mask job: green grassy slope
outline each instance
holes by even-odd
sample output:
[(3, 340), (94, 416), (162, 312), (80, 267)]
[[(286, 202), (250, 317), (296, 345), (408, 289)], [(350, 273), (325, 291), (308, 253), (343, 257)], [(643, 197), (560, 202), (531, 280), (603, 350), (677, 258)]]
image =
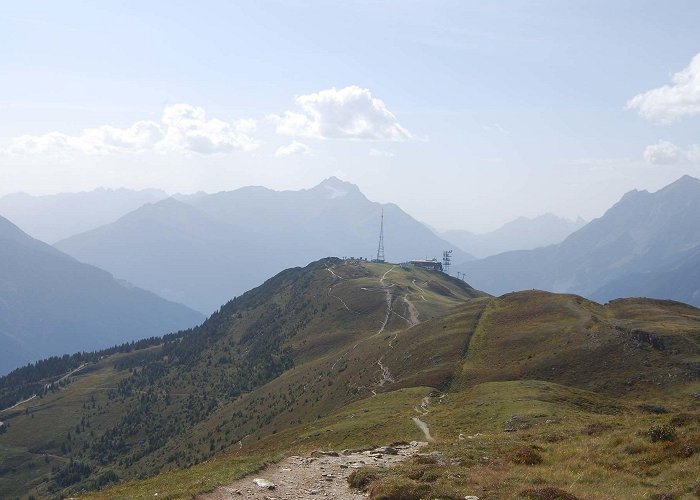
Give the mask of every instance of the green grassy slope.
[[(194, 465), (230, 447), (322, 417), (354, 401), (400, 386), (395, 381), (403, 377), (402, 360), (414, 357), (404, 386), (445, 384), (459, 362), (463, 339), (449, 328), (440, 333), (446, 340), (433, 348), (432, 358), (423, 357), (426, 346), (416, 341), (429, 323), (442, 321), (449, 310), (480, 294), (461, 282), (419, 270), (407, 270), (387, 264), (347, 263), (327, 258), (302, 269), (291, 269), (226, 305), (200, 328), (150, 349), (111, 356), (76, 373), (66, 387), (2, 413), (0, 419), (10, 425), (8, 431), (0, 436), (0, 453), (13, 456), (13, 466), (0, 475), (0, 494), (17, 495), (29, 490), (44, 495), (60, 495), (98, 486), (114, 479), (124, 480), (147, 477), (159, 472)], [(394, 371), (383, 381), (382, 363)], [(407, 329), (411, 323), (426, 320), (420, 325)]]
[[(435, 440), (430, 449), (439, 453), (382, 473), (371, 487), (373, 498), (462, 498), (469, 493), (485, 498), (513, 498), (526, 489), (545, 496), (552, 486), (582, 498), (615, 498), (669, 493), (692, 499), (698, 486), (689, 471), (700, 464), (700, 419), (697, 408), (700, 395), (700, 310), (675, 302), (632, 299), (600, 305), (575, 296), (531, 291), (492, 298), (442, 274), (383, 264), (350, 262), (329, 259), (283, 273), (227, 305), (194, 334), (140, 351), (114, 355), (76, 374), (65, 388), (0, 414), (11, 426), (0, 438), (1, 496), (73, 494), (103, 485), (108, 488), (86, 496), (96, 498), (186, 498), (232, 480), (286, 454), (384, 444), (423, 438), (412, 417), (426, 421)], [(669, 425), (676, 438), (652, 442), (647, 432), (655, 425)], [(115, 473), (121, 484), (108, 486)], [(89, 466), (89, 474), (74, 464)]]

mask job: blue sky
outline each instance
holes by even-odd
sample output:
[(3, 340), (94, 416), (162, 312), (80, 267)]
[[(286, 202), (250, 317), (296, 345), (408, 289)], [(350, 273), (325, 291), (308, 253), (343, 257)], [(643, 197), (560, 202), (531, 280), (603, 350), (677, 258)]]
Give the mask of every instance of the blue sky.
[[(595, 218), (630, 188), (656, 189), (686, 173), (700, 177), (700, 83), (691, 62), (700, 51), (700, 3), (695, 1), (541, 2), (397, 1), (260, 1), (242, 2), (2, 2), (0, 41), (0, 195), (15, 191), (46, 193), (108, 187), (160, 187), (172, 192), (219, 191), (257, 183), (281, 190), (309, 187), (334, 174), (357, 184), (372, 200), (396, 202), (416, 217), (438, 227), (486, 230), (521, 215), (533, 216), (549, 211), (568, 217)], [(691, 81), (674, 85), (672, 76), (689, 67)], [(667, 93), (644, 94), (670, 85)], [(628, 102), (640, 94), (639, 103), (629, 108)]]

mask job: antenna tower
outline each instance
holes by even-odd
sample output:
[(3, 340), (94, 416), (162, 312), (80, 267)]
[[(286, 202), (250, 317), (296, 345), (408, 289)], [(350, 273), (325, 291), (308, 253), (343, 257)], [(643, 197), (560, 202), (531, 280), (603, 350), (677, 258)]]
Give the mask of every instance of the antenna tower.
[(383, 223), (383, 210), (382, 208), (381, 216), (380, 231), (378, 248), (376, 262), (385, 262), (384, 246)]
[(449, 275), (449, 270), (451, 263), (451, 258), (452, 250), (446, 250), (444, 251), (443, 252), (443, 257), (442, 261), (443, 269), (444, 272)]

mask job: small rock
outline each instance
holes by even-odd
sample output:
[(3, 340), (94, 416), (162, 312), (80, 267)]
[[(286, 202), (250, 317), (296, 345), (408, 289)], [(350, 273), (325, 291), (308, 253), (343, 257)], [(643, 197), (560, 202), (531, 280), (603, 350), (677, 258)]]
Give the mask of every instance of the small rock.
[(272, 490), (276, 488), (276, 485), (270, 481), (262, 478), (255, 478), (253, 481), (258, 487), (266, 489)]
[(466, 500), (479, 500), (479, 497), (477, 496), (473, 496), (469, 495), (464, 497), (465, 499)]

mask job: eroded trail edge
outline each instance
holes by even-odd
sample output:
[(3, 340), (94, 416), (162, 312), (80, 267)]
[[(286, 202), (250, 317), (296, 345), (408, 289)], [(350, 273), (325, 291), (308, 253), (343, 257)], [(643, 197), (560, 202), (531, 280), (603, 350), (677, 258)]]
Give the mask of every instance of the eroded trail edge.
[(256, 473), (219, 488), (211, 493), (197, 497), (201, 499), (220, 500), (235, 498), (258, 499), (302, 500), (322, 498), (331, 498), (340, 500), (366, 498), (364, 494), (350, 488), (347, 482), (348, 476), (355, 470), (364, 466), (383, 467), (392, 467), (415, 455), (427, 443), (414, 441), (408, 444), (383, 447), (362, 451), (323, 452), (318, 451), (307, 457), (291, 456)]

